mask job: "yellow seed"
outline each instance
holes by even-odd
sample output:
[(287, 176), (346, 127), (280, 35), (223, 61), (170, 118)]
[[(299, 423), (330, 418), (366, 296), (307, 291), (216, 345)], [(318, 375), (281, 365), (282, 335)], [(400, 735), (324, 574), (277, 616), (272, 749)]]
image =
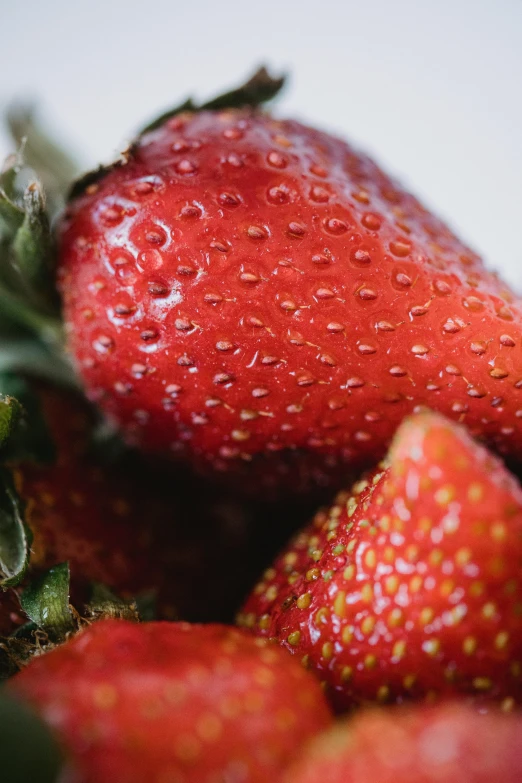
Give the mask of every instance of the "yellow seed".
[(361, 590), (361, 598), (364, 602), (369, 603), (373, 600), (373, 589), (370, 583), (366, 583)]
[(471, 597), (480, 597), (484, 592), (485, 588), (483, 583), (479, 581), (476, 581), (471, 584), (469, 591)]
[(434, 615), (433, 609), (429, 607), (424, 607), (421, 612), (419, 620), (421, 625), (426, 625), (430, 623), (433, 619)]
[(194, 737), (188, 734), (181, 734), (175, 739), (174, 752), (179, 760), (185, 762), (193, 762), (199, 755), (201, 746), (198, 740)]
[(513, 661), (510, 665), (510, 671), (512, 675), (516, 678), (520, 677), (522, 673), (522, 666), (520, 662), (518, 661)]
[(254, 613), (246, 613), (248, 614), (241, 615), (239, 619), (241, 625), (247, 628), (251, 628), (255, 627), (256, 617)]
[(463, 646), (463, 650), (466, 655), (473, 655), (477, 649), (478, 643), (476, 639), (471, 636), (469, 636), (464, 639)]
[(316, 612), (315, 617), (315, 624), (318, 625), (323, 624), (321, 623), (327, 622), (326, 621), (328, 617), (329, 611), (327, 607), (322, 607)]
[(446, 597), (450, 595), (453, 591), (455, 586), (453, 580), (447, 579), (442, 582), (440, 590), (441, 595)]
[(352, 564), (345, 568), (343, 573), (343, 577), (346, 581), (350, 581), (352, 580), (355, 573), (355, 566)]
[(266, 599), (269, 601), (273, 601), (277, 598), (278, 591), (277, 587), (275, 585), (271, 585), (267, 590), (265, 594)]
[(511, 697), (506, 697), (501, 703), (501, 710), (504, 712), (511, 712), (513, 711), (515, 706), (515, 702), (513, 698)]
[(344, 683), (348, 682), (351, 678), (353, 673), (353, 671), (352, 667), (348, 666), (344, 666), (341, 671), (340, 677), (342, 682)]
[(414, 593), (419, 592), (422, 586), (423, 581), (421, 577), (418, 575), (416, 575), (411, 578), (410, 582), (409, 587), (410, 592)]
[(375, 655), (371, 654), (367, 654), (365, 657), (364, 662), (364, 666), (368, 669), (374, 669), (377, 663), (377, 659)]
[(403, 640), (398, 640), (394, 645), (392, 651), (393, 658), (400, 659), (403, 657), (406, 650), (406, 642)]
[(311, 603), (312, 598), (311, 593), (307, 592), (298, 597), (296, 604), (299, 609), (303, 610), (308, 609)]
[(496, 541), (502, 541), (506, 539), (507, 533), (507, 529), (505, 523), (501, 521), (496, 521), (498, 522), (493, 523), (491, 527), (491, 534), (492, 538)]
[(395, 559), (396, 554), (394, 548), (390, 546), (387, 546), (384, 551), (384, 555), (383, 558), (386, 563), (393, 563)]
[(491, 619), (495, 617), (496, 611), (496, 607), (495, 603), (491, 602), (487, 602), (482, 609), (482, 615), (487, 619)]
[(343, 643), (346, 645), (350, 644), (353, 638), (354, 630), (353, 626), (345, 626), (343, 629), (341, 636)]
[(391, 627), (396, 627), (401, 624), (403, 619), (403, 614), (401, 609), (397, 608), (392, 609), (388, 618), (388, 625)]
[(284, 560), (286, 564), (291, 566), (295, 564), (298, 559), (297, 553), (292, 551), (288, 553), (284, 556)]
[(290, 586), (291, 586), (297, 582), (301, 575), (297, 572), (293, 572), (293, 573), (289, 575), (287, 581)]
[(431, 565), (436, 566), (440, 565), (443, 559), (443, 551), (439, 549), (435, 549), (431, 551), (429, 557), (429, 561)]
[(463, 547), (457, 551), (455, 555), (455, 561), (457, 565), (462, 567), (466, 565), (471, 560), (472, 554), (469, 548)]
[(394, 594), (397, 592), (399, 585), (399, 581), (398, 576), (394, 574), (395, 575), (388, 576), (385, 581), (385, 589), (388, 594)]
[(473, 680), (473, 685), (475, 689), (480, 690), (489, 690), (492, 686), (492, 682), (490, 678), (484, 677), (475, 677)]
[(306, 669), (310, 668), (310, 657), (307, 653), (301, 660), (301, 663), (304, 668)]
[(100, 683), (92, 690), (92, 698), (96, 707), (102, 710), (108, 710), (116, 705), (118, 698), (116, 689), (110, 683)]
[(370, 634), (374, 630), (375, 624), (375, 618), (371, 616), (366, 616), (361, 624), (361, 628), (362, 632), (366, 635)]
[(343, 591), (339, 591), (336, 596), (334, 603), (334, 610), (335, 614), (339, 617), (344, 617), (346, 609), (346, 593)]
[(332, 642), (325, 642), (322, 647), (322, 655), (324, 659), (328, 660), (332, 657), (333, 653), (333, 646)]
[(477, 482), (474, 482), (469, 486), (468, 491), (468, 499), (472, 502), (480, 502), (484, 495), (484, 489), (483, 485)]
[(456, 491), (454, 487), (450, 485), (445, 486), (440, 488), (435, 494), (435, 499), (438, 504), (442, 506), (447, 506), (454, 498), (456, 494)]
[(352, 539), (348, 544), (346, 548), (347, 553), (350, 554), (352, 553), (356, 545), (356, 540), (354, 539)]
[(429, 639), (423, 643), (422, 648), (428, 655), (433, 656), (437, 655), (440, 649), (440, 641), (437, 639)]
[(366, 553), (364, 559), (365, 563), (368, 568), (374, 568), (376, 564), (376, 554), (374, 550), (373, 549), (369, 549)]
[[(432, 521), (429, 517), (423, 516), (419, 521), (419, 528), (422, 532), (427, 533), (430, 531), (433, 525)], [(427, 489), (429, 488), (424, 488)]]
[(258, 623), (260, 629), (264, 630), (268, 630), (268, 629), (270, 625), (270, 615), (266, 614), (262, 616), (261, 616)]
[(311, 568), (306, 572), (305, 577), (307, 581), (314, 581), (318, 579), (320, 575), (319, 569), (315, 568)]
[(506, 647), (509, 640), (509, 634), (506, 632), (499, 632), (495, 639), (495, 647), (500, 650)]
[(415, 674), (408, 674), (410, 675), (406, 675), (403, 679), (403, 684), (406, 689), (411, 689), (415, 683), (417, 678)]
[(381, 686), (380, 686), (377, 692), (377, 700), (382, 703), (386, 701), (389, 698), (390, 692), (389, 686), (383, 685)]
[(419, 551), (417, 546), (415, 545), (412, 545), (408, 546), (405, 553), (406, 555), (406, 559), (411, 562), (413, 562), (418, 559), (418, 557)]
[(218, 739), (222, 733), (223, 729), (222, 722), (214, 714), (209, 713), (203, 715), (196, 724), (196, 730), (201, 739), (208, 742), (212, 742)]
[(301, 638), (301, 634), (300, 631), (295, 631), (291, 633), (290, 633), (288, 637), (287, 638), (288, 643), (293, 646), (297, 646), (299, 643)]

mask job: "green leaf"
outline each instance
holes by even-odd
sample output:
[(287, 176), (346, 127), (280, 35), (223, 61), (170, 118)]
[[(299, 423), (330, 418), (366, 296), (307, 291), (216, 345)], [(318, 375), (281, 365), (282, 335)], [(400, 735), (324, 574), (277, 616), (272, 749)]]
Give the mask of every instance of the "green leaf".
[(54, 265), (55, 251), (52, 240), (43, 189), (35, 174), (24, 165), (22, 148), (17, 155), (9, 157), (0, 176), (0, 306), (2, 326), (6, 320), (30, 330), (43, 340), (55, 340), (60, 331), (59, 303), (54, 284)]
[[(13, 400), (18, 406), (18, 418), (14, 423), (7, 443), (3, 442), (0, 434), (0, 455), (5, 462), (15, 463), (27, 460), (44, 464), (53, 462), (56, 457), (55, 446), (45, 420), (38, 396), (27, 382), (19, 376), (9, 372), (0, 371), (0, 402), (3, 398)], [(2, 411), (0, 406), (0, 417)]]
[(32, 106), (20, 104), (14, 104), (9, 107), (5, 118), (7, 126), (13, 139), (18, 146), (24, 141), (24, 157), (27, 163), (33, 170), (38, 172), (51, 204), (53, 215), (63, 205), (66, 193), (71, 183), (78, 175), (80, 167), (74, 157), (50, 136), (43, 128)]
[(39, 627), (45, 630), (51, 640), (61, 640), (76, 627), (69, 602), (70, 580), (70, 571), (68, 563), (62, 563), (51, 568), (45, 573), (31, 582), (21, 595), (20, 600), (22, 608), (29, 618)]
[(88, 607), (89, 613), (97, 619), (119, 619), (138, 620), (138, 613), (136, 601), (127, 601), (118, 597), (107, 587), (100, 583), (95, 583), (92, 588), (91, 600)]
[(238, 87), (200, 105), (194, 103), (192, 99), (188, 99), (173, 109), (166, 112), (142, 129), (139, 134), (140, 136), (157, 128), (170, 118), (184, 111), (217, 110), (232, 108), (256, 107), (274, 98), (281, 90), (285, 82), (285, 77), (272, 78), (265, 67), (260, 67), (245, 83)]
[(20, 420), (22, 413), (22, 407), (16, 398), (3, 394), (0, 390), (0, 449), (4, 448), (9, 441)]
[(30, 301), (34, 299), (36, 309), (45, 302), (50, 314), (59, 313), (58, 297), (54, 284), (54, 251), (42, 187), (38, 181), (31, 181), (27, 187), (23, 196), (24, 218), (12, 241), (12, 263), (19, 276), (22, 290)]
[(50, 729), (34, 711), (31, 707), (7, 692), (5, 687), (0, 689), (0, 760), (1, 780), (7, 783), (57, 783), (62, 761), (60, 749)]
[(4, 588), (18, 584), (22, 579), (27, 569), (29, 549), (31, 541), (31, 534), (24, 521), (24, 511), (23, 504), (15, 489), (11, 474), (6, 468), (0, 468), (0, 587)]
[(49, 346), (33, 338), (14, 338), (0, 340), (0, 372), (24, 373), (46, 379), (71, 388), (79, 388), (78, 381), (71, 366), (63, 353), (53, 352)]

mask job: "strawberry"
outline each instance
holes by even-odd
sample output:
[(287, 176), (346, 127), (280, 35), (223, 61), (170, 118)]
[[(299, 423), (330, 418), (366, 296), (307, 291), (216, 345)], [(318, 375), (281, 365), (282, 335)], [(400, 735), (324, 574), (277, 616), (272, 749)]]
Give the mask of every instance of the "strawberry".
[(337, 481), (342, 465), (379, 460), (401, 419), (421, 403), (461, 421), (505, 453), (522, 448), (521, 308), (511, 291), (445, 226), (369, 159), (335, 137), (292, 121), (279, 121), (264, 113), (242, 110), (183, 112), (141, 136), (114, 167), (79, 186), (60, 227), (59, 276), (70, 348), (89, 395), (123, 428), (129, 441), (152, 451), (182, 455), (205, 468), (233, 474), (239, 470), (277, 483), (279, 471), (287, 470), (286, 455), (296, 454), (303, 475), (321, 482)]
[(264, 636), (277, 638), (282, 645), (300, 657), (328, 685), (334, 705), (341, 711), (363, 701), (397, 702), (409, 698), (430, 699), (441, 694), (465, 693), (472, 700), (503, 700), (506, 708), (522, 701), (522, 489), (497, 458), (472, 440), (464, 429), (437, 414), (425, 411), (405, 420), (397, 432), (386, 463), (355, 485), (351, 492), (342, 492), (328, 510), (319, 512), (310, 526), (297, 536), (266, 573), (245, 604), (239, 621)]
[[(31, 531), (30, 576), (34, 576), (65, 560), (70, 564), (73, 602), (76, 606), (89, 601), (92, 583), (101, 583), (125, 599), (148, 595), (155, 599), (155, 609), (160, 618), (180, 617), (194, 620), (229, 619), (236, 611), (249, 577), (247, 564), (258, 559), (247, 529), (248, 511), (215, 490), (201, 491), (201, 482), (181, 474), (176, 477), (158, 465), (128, 454), (107, 464), (91, 451), (92, 411), (78, 395), (47, 385), (32, 385), (33, 394), (41, 409), (39, 413), (55, 447), (56, 459), (50, 462), (36, 462), (24, 457), (11, 461), (15, 487), (25, 509), (25, 519)], [(4, 635), (24, 621), (11, 592), (0, 594), (0, 632)], [(238, 562), (237, 547), (242, 547), (243, 557)]]
[(391, 711), (375, 710), (360, 714), (352, 720), (339, 722), (336, 726), (311, 742), (309, 747), (284, 778), (284, 783), (371, 783), (488, 783), (518, 783), (522, 778), (522, 720), (520, 716), (507, 716), (500, 713), (480, 714), (462, 705), (452, 704), (433, 707), (403, 708)]
[(70, 774), (76, 783), (141, 783), (146, 780), (203, 783), (223, 781), (264, 782), (278, 774), (304, 741), (330, 724), (330, 714), (319, 685), (286, 653), (236, 629), (218, 625), (194, 626), (183, 623), (149, 623), (141, 625), (122, 621), (100, 621), (67, 643), (32, 662), (9, 682), (6, 689), (31, 703), (56, 732), (69, 756)]

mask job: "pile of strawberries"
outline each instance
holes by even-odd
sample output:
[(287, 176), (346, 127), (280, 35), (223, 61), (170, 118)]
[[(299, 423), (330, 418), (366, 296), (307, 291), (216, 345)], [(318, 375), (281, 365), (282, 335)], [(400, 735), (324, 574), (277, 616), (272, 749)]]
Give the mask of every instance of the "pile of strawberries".
[[(146, 128), (117, 161), (76, 181), (63, 208), (64, 161), (24, 118), (27, 138), (0, 176), (0, 574), (0, 667), (7, 681), (0, 695), (0, 716), (22, 708), (48, 735), (33, 746), (53, 748), (27, 780), (67, 783), (470, 783), (521, 783), (522, 769), (522, 490), (516, 476), (522, 457), (522, 301), (434, 216), (369, 159), (343, 141), (294, 121), (281, 121), (259, 107), (282, 87), (262, 69), (246, 85), (199, 107), (190, 100)], [(22, 781), (35, 729), (28, 730), (5, 780)], [(33, 168), (40, 166), (48, 200)]]

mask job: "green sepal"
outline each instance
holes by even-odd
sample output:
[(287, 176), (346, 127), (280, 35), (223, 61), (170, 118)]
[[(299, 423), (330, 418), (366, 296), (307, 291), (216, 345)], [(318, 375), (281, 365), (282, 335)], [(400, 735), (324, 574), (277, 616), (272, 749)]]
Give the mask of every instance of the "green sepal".
[[(73, 369), (66, 356), (58, 350), (54, 351), (50, 345), (32, 337), (26, 336), (11, 336), (4, 338), (4, 332), (0, 316), (0, 373), (9, 372), (22, 373), (51, 381), (57, 384), (71, 388), (79, 389), (79, 383)], [(1, 293), (0, 295), (0, 310), (1, 308)]]
[(26, 329), (47, 341), (61, 344), (63, 339), (59, 313), (58, 297), (54, 285), (54, 269), (55, 249), (53, 244), (42, 185), (34, 173), (24, 165), (22, 148), (17, 155), (10, 156), (0, 176), (0, 308), (2, 324), (7, 320), (22, 329)]
[[(138, 139), (143, 135), (158, 128), (167, 120), (185, 111), (216, 110), (231, 108), (257, 107), (275, 97), (281, 90), (285, 82), (285, 77), (272, 78), (265, 67), (260, 67), (244, 84), (217, 97), (201, 104), (194, 102), (190, 97), (174, 108), (165, 112), (141, 129), (138, 134)], [(121, 158), (108, 166), (102, 166), (95, 170), (86, 173), (72, 185), (68, 195), (68, 200), (72, 200), (81, 195), (88, 186), (96, 183), (112, 170), (125, 164), (132, 155), (133, 146), (123, 152)]]
[(23, 409), (17, 399), (13, 397), (3, 393), (1, 383), (0, 384), (0, 450), (3, 450), (9, 441), (21, 418)]
[(263, 65), (242, 85), (199, 105), (190, 98), (174, 108), (164, 113), (146, 126), (140, 131), (139, 136), (156, 129), (169, 119), (184, 111), (219, 110), (233, 108), (256, 107), (274, 98), (281, 90), (285, 82), (285, 77), (273, 78)]
[(69, 633), (75, 630), (77, 626), (70, 604), (70, 571), (68, 563), (63, 563), (53, 567), (42, 575), (31, 581), (20, 596), (20, 603), (24, 612), (35, 625), (44, 630), (52, 641), (62, 640)]
[(30, 530), (25, 523), (24, 514), (24, 505), (15, 488), (11, 472), (4, 467), (0, 467), (0, 587), (5, 588), (17, 585), (23, 578), (27, 570), (29, 553), (32, 537)]
[(107, 587), (103, 584), (99, 583), (94, 583), (92, 587), (91, 599), (87, 607), (87, 610), (90, 616), (95, 619), (124, 619), (137, 621), (139, 618), (137, 605), (136, 601), (132, 600), (127, 601), (118, 597)]
[(59, 302), (54, 282), (54, 261), (55, 255), (42, 185), (35, 179), (28, 184), (23, 195), (23, 220), (12, 241), (12, 263), (20, 278), (20, 289), (31, 302), (34, 298), (35, 307), (44, 306), (52, 314), (59, 313)]
[[(21, 377), (9, 372), (3, 372), (0, 365), (0, 399), (14, 400), (17, 406), (17, 419), (12, 425), (9, 437), (5, 440), (0, 436), (0, 456), (3, 461), (11, 464), (26, 461), (48, 464), (53, 462), (56, 457), (56, 448), (45, 420), (38, 395), (34, 393), (30, 385)], [(3, 410), (0, 406), (0, 417)]]
[(73, 155), (63, 149), (43, 128), (37, 117), (33, 107), (25, 104), (13, 104), (8, 109), (5, 119), (6, 124), (14, 141), (18, 147), (24, 142), (24, 159), (33, 170), (38, 172), (50, 203), (50, 209), (52, 216), (63, 206), (66, 194), (71, 182), (78, 176), (80, 168)]
[(62, 755), (54, 735), (46, 724), (28, 705), (7, 692), (5, 688), (0, 688), (0, 760), (1, 780), (7, 783), (57, 783), (62, 765)]

